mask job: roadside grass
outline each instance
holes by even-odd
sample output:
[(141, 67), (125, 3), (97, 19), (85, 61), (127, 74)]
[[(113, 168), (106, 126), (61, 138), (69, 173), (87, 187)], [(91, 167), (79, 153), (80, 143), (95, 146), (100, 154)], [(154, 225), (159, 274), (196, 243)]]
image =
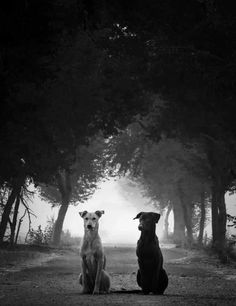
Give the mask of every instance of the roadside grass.
[(32, 260), (37, 258), (43, 256), (43, 254), (47, 254), (52, 252), (52, 249), (46, 246), (22, 245), (24, 244), (20, 245), (17, 245), (13, 247), (8, 247), (0, 248), (0, 267), (13, 266), (26, 261), (28, 260)]

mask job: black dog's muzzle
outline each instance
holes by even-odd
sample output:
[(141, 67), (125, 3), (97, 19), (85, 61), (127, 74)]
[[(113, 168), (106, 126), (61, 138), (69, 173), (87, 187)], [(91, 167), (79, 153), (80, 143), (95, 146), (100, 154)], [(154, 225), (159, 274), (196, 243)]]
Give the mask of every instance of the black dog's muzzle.
[(143, 229), (143, 225), (141, 224), (138, 225), (138, 230), (142, 231)]

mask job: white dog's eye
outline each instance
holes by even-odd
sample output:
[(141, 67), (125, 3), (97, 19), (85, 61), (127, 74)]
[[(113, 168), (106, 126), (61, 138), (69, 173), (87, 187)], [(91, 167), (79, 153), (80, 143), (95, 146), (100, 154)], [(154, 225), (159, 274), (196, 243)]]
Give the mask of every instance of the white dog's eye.
[(94, 221), (97, 219), (94, 217), (91, 219)]
[(85, 220), (87, 221), (88, 219), (86, 216)]

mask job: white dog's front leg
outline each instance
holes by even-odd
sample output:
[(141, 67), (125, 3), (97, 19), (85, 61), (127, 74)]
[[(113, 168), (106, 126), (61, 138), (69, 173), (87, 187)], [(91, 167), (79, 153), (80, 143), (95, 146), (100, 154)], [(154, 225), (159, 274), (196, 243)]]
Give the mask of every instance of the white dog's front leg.
[(89, 293), (89, 286), (87, 276), (87, 266), (84, 259), (82, 259), (82, 277), (83, 291), (81, 292), (85, 293)]
[(98, 259), (97, 270), (96, 276), (94, 289), (93, 294), (99, 294), (101, 279), (102, 271), (103, 263), (103, 259), (102, 257)]

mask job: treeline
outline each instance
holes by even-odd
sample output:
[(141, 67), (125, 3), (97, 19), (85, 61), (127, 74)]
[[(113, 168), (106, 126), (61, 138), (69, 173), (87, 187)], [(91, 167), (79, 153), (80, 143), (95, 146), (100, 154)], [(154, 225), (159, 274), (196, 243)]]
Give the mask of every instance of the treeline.
[[(0, 126), (0, 181), (3, 198), (1, 203), (2, 215), (0, 226), (0, 244), (4, 238), (8, 224), (14, 223), (12, 212), (26, 185), (33, 182), (45, 189), (53, 187), (54, 191), (50, 190), (51, 200), (55, 203), (55, 190), (59, 192), (60, 211), (56, 225), (54, 242), (58, 244), (65, 214), (73, 194), (72, 181), (78, 181), (82, 188), (76, 193), (86, 197), (96, 186), (98, 180), (109, 172), (104, 166), (107, 162), (98, 144), (98, 153), (90, 152), (93, 156), (87, 164), (82, 161), (81, 149), (88, 146), (100, 130), (105, 139), (117, 134), (135, 120), (151, 146), (147, 151), (139, 149), (133, 151), (134, 156), (123, 166), (135, 171), (134, 175), (142, 180), (148, 191), (164, 203), (171, 203), (184, 224), (179, 230), (183, 235), (183, 227), (187, 229), (188, 239), (192, 240), (190, 217), (197, 202), (199, 207), (211, 203), (212, 219), (213, 246), (219, 253), (225, 248), (226, 219), (225, 192), (235, 188), (235, 163), (236, 133), (234, 121), (235, 105), (235, 35), (234, 1), (188, 0), (175, 1), (153, 0), (125, 1), (71, 0), (17, 1), (11, 0), (1, 9), (1, 39), (2, 45), (0, 53), (1, 103)], [(131, 141), (132, 132), (128, 129), (127, 141)], [(130, 144), (125, 142), (122, 155)], [(98, 172), (90, 170), (97, 168), (90, 165), (98, 165)], [(130, 148), (127, 155), (133, 152)], [(81, 171), (83, 165), (88, 165)]]
[[(110, 157), (108, 163), (110, 167), (114, 169), (113, 176), (126, 176), (128, 180), (128, 185), (132, 184), (141, 190), (141, 192), (165, 216), (164, 225), (164, 240), (170, 238), (169, 219), (170, 212), (173, 212), (174, 222), (172, 241), (179, 245), (190, 247), (194, 245), (203, 246), (205, 225), (209, 224), (211, 203), (211, 179), (205, 153), (199, 145), (195, 143), (190, 143), (186, 144), (181, 142), (176, 138), (167, 138), (162, 135), (162, 139), (157, 142), (150, 140), (149, 136), (139, 123), (133, 123), (119, 135), (111, 138), (105, 150), (106, 155)], [(125, 187), (123, 182), (121, 187), (131, 193), (132, 187)]]
[[(94, 34), (95, 28), (90, 26), (85, 1), (33, 1), (16, 1), (1, 4), (1, 30), (0, 73), (1, 77), (0, 152), (1, 219), (0, 228), (0, 245), (4, 240), (10, 224), (11, 244), (15, 243), (19, 205), (24, 205), (29, 218), (32, 212), (26, 199), (30, 195), (29, 186), (33, 183), (38, 186), (43, 198), (46, 192), (47, 197), (52, 204), (60, 205), (59, 215), (56, 221), (53, 242), (58, 245), (65, 215), (69, 204), (85, 200), (94, 190), (102, 171), (98, 161), (98, 151), (85, 149), (99, 131), (103, 131), (104, 135), (109, 135), (124, 127), (142, 103), (137, 104), (132, 93), (133, 89), (137, 87), (136, 82), (127, 74), (123, 74), (122, 68), (125, 64), (125, 59), (112, 59), (105, 48), (98, 45), (97, 41), (105, 30)], [(121, 95), (117, 92), (122, 92), (122, 103), (118, 103)]]

